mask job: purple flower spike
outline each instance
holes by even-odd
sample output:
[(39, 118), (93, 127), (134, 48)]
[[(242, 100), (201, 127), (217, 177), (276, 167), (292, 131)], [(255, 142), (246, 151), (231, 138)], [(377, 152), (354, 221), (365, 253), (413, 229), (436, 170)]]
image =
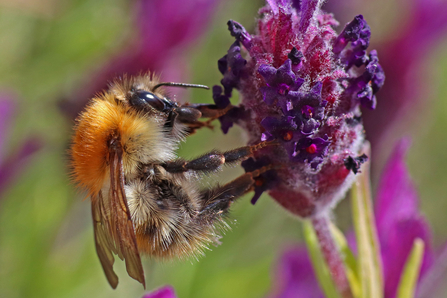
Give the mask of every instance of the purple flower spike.
[[(236, 107), (250, 113), (233, 118), (225, 117), (221, 127), (226, 132), (233, 121), (244, 129), (249, 137), (248, 144), (255, 144), (269, 140), (276, 145), (266, 147), (254, 153), (253, 161), (268, 160), (276, 167), (277, 182), (268, 189), (269, 194), (284, 207), (296, 215), (308, 217), (317, 215), (342, 198), (354, 179), (354, 170), (358, 172), (360, 164), (347, 167), (344, 161), (350, 156), (359, 156), (364, 140), (362, 121), (357, 121), (361, 116), (360, 105), (375, 108), (376, 102), (375, 95), (384, 82), (384, 73), (378, 62), (377, 52), (373, 51), (368, 56), (366, 49), (369, 43), (370, 29), (363, 17), (359, 15), (338, 35), (332, 27), (338, 24), (331, 15), (323, 12), (319, 7), (323, 1), (317, 0), (296, 1), (288, 0), (269, 0), (267, 5), (259, 11), (263, 14), (257, 24), (257, 34), (249, 35), (240, 24), (230, 20), (229, 26), (231, 34), (236, 37), (234, 56), (241, 66), (239, 74), (228, 79), (228, 66), (221, 63), (219, 69), (225, 74), (222, 83), (225, 88), (225, 95), (229, 96), (228, 89), (236, 88), (240, 93), (241, 103)], [(224, 62), (229, 63), (230, 50)]]
[(367, 66), (367, 70), (371, 73), (372, 73), (371, 84), (374, 94), (378, 92), (382, 87), (384, 84), (385, 79), (385, 75), (382, 67), (378, 62), (378, 55), (376, 50), (372, 50), (370, 53), (369, 58), (369, 62)]
[(240, 51), (241, 49), (238, 41), (234, 42), (228, 51), (228, 54), (226, 55), (218, 61), (218, 66), (219, 70), (224, 76), (221, 82), (225, 89), (225, 95), (231, 96), (232, 89), (237, 87), (240, 80), (240, 76), (243, 69), (247, 62), (241, 55)]
[[(255, 178), (254, 191), (255, 193), (250, 202), (254, 205), (258, 200), (262, 194), (262, 193), (275, 186), (277, 180), (277, 176), (275, 170), (270, 170), (263, 173), (259, 176)], [(272, 162), (266, 158), (255, 160), (251, 158), (242, 162), (242, 166), (246, 172), (250, 172), (268, 165)]]
[(348, 24), (346, 26), (335, 42), (333, 50), (334, 54), (340, 54), (350, 41), (351, 43), (351, 48), (346, 50), (341, 56), (346, 65), (346, 69), (349, 69), (352, 65), (360, 66), (365, 63), (366, 57), (366, 50), (369, 45), (369, 42), (371, 33), (370, 28), (364, 19), (362, 15), (358, 15)]
[(318, 165), (323, 160), (323, 156), (326, 155), (330, 143), (327, 139), (326, 135), (325, 138), (314, 138), (316, 139), (308, 138), (304, 138), (299, 140), (296, 145), (295, 150), (292, 156), (293, 159), (299, 161), (306, 161), (311, 164), (311, 167), (315, 169)]
[(229, 30), (231, 34), (231, 36), (235, 37), (237, 41), (239, 41), (245, 48), (249, 49), (250, 47), (251, 37), (250, 35), (242, 25), (237, 22), (230, 20), (227, 24)]
[(229, 97), (221, 93), (223, 92), (223, 91), (221, 86), (215, 85), (212, 90), (213, 95), (213, 99), (215, 103), (218, 108), (223, 109), (227, 107), (230, 103)]
[(264, 102), (270, 105), (277, 103), (280, 107), (281, 106), (284, 113), (291, 109), (291, 106), (287, 103), (291, 101), (288, 98), (289, 92), (298, 90), (299, 87), (303, 84), (304, 80), (300, 78), (297, 78), (292, 70), (292, 63), (291, 59), (288, 59), (277, 69), (272, 66), (263, 64), (259, 67), (258, 71), (264, 78), (267, 86), (260, 89), (263, 95)]

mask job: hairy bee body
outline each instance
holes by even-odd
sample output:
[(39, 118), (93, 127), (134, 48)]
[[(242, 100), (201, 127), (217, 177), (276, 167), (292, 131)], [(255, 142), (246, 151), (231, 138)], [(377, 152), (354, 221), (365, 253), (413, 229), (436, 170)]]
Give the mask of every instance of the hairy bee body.
[(205, 201), (201, 199), (203, 195), (194, 181), (198, 178), (190, 174), (170, 174), (162, 166), (152, 165), (142, 169), (142, 175), (128, 184), (125, 189), (130, 211), (135, 227), (138, 246), (141, 252), (153, 256), (165, 258), (178, 257), (186, 257), (200, 253), (211, 243), (217, 243), (218, 237), (215, 230), (217, 221), (222, 221), (218, 226), (222, 227), (226, 224), (221, 220), (221, 216), (214, 216), (210, 217), (205, 214), (201, 214)]
[(107, 91), (91, 100), (85, 111), (78, 117), (71, 150), (73, 177), (76, 183), (87, 191), (91, 197), (96, 249), (107, 279), (114, 289), (118, 283), (118, 278), (113, 270), (114, 254), (125, 260), (128, 274), (145, 285), (144, 274), (139, 253), (162, 258), (194, 256), (201, 253), (211, 243), (218, 243), (217, 229), (227, 227), (222, 218), (234, 200), (252, 188), (257, 173), (247, 173), (224, 185), (202, 190), (199, 185), (201, 174), (217, 170), (221, 165), (240, 161), (252, 155), (253, 151), (262, 148), (265, 144), (244, 147), (225, 152), (212, 151), (190, 162), (177, 158), (175, 152), (181, 142), (190, 132), (207, 125), (199, 121), (199, 117), (217, 118), (225, 112), (212, 105), (181, 106), (167, 97), (161, 88), (157, 90), (161, 85), (172, 85), (191, 86), (186, 84), (160, 83), (149, 75), (116, 80)]

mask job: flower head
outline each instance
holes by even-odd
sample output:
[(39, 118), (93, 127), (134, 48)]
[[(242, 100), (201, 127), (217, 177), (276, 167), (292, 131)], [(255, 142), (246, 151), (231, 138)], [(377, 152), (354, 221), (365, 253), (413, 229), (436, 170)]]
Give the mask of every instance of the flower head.
[(250, 145), (268, 140), (277, 145), (264, 148), (255, 154), (254, 161), (262, 160), (258, 166), (264, 166), (265, 160), (273, 161), (282, 169), (276, 172), (275, 183), (263, 188), (282, 205), (295, 214), (305, 217), (314, 215), (332, 205), (343, 196), (361, 165), (361, 161), (353, 159), (349, 164), (345, 161), (358, 155), (364, 139), (360, 105), (374, 110), (376, 103), (375, 95), (384, 83), (384, 73), (379, 63), (376, 51), (367, 52), (371, 33), (370, 28), (360, 14), (338, 34), (332, 28), (338, 24), (331, 15), (320, 10), (321, 1), (307, 0), (298, 5), (290, 0), (270, 0), (260, 11), (262, 15), (259, 20), (256, 34), (249, 34), (242, 25), (234, 21), (227, 22), (230, 32), (236, 39), (225, 56), (219, 60), (219, 69), (224, 76), (221, 82), (224, 88), (215, 87), (214, 98), (217, 105), (228, 104), (233, 89), (239, 90), (242, 99), (239, 105), (230, 110), (229, 115), (220, 118), (225, 133), (235, 122), (248, 132)]

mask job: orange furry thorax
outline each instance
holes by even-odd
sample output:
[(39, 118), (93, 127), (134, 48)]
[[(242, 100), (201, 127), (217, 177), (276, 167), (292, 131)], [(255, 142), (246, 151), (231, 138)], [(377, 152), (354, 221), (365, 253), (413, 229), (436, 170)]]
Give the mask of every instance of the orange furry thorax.
[(91, 196), (98, 194), (106, 181), (109, 171), (107, 162), (108, 148), (108, 142), (112, 135), (119, 136), (122, 145), (125, 150), (123, 153), (123, 160), (125, 172), (131, 172), (136, 165), (134, 154), (136, 142), (141, 141), (149, 140), (153, 137), (151, 131), (154, 123), (150, 121), (143, 115), (134, 111), (128, 106), (122, 102), (115, 99), (112, 94), (106, 93), (98, 98), (94, 98), (83, 113), (78, 117), (71, 151), (72, 159), (72, 175), (75, 182), (81, 187), (86, 188)]

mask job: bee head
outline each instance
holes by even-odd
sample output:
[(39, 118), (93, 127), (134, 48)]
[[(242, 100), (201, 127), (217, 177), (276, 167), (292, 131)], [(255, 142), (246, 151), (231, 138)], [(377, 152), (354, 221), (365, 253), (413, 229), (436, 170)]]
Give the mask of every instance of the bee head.
[(139, 89), (132, 89), (130, 92), (129, 102), (131, 106), (135, 107), (137, 109), (144, 109), (151, 108), (161, 112), (170, 112), (173, 108), (177, 106), (177, 104), (166, 98), (157, 96), (156, 94), (150, 91), (143, 90)]

